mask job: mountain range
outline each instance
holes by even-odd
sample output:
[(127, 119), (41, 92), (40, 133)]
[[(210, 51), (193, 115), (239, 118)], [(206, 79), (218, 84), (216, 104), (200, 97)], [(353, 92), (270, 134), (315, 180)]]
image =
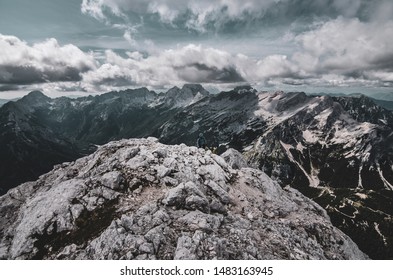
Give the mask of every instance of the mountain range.
[(220, 154), (230, 148), (234, 148), (243, 154), (249, 165), (264, 172), (283, 187), (289, 186), (294, 187), (326, 209), (333, 224), (350, 236), (361, 249), (372, 258), (393, 258), (393, 219), (393, 184), (393, 113), (379, 106), (372, 100), (364, 96), (337, 97), (325, 96), (309, 96), (301, 92), (259, 92), (249, 87), (239, 87), (231, 91), (211, 95), (199, 85), (185, 85), (182, 89), (175, 87), (164, 93), (156, 93), (145, 88), (107, 93), (99, 96), (71, 99), (64, 97), (52, 99), (39, 92), (33, 92), (19, 100), (5, 104), (0, 109), (0, 185), (2, 193), (28, 180), (36, 180), (39, 176), (52, 169), (55, 164), (72, 161), (92, 153), (100, 146), (111, 141), (127, 138), (157, 137), (161, 143), (173, 145), (183, 143), (189, 146), (194, 146), (199, 133), (203, 133), (210, 146)]

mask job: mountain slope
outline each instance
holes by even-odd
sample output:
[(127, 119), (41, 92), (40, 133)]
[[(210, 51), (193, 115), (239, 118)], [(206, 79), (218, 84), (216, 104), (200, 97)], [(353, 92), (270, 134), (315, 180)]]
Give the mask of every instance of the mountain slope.
[[(255, 90), (248, 88), (237, 88), (231, 91), (213, 95), (187, 107), (175, 114), (156, 131), (155, 136), (165, 143), (171, 144), (182, 143), (189, 145), (195, 145), (199, 133), (203, 132), (208, 140), (209, 146), (217, 146), (223, 143), (231, 143), (230, 147), (240, 148), (254, 140), (257, 135), (263, 131), (264, 121), (262, 118), (256, 118), (253, 113), (258, 107), (258, 100)], [(245, 138), (242, 134), (246, 134)]]
[(1, 160), (0, 169), (0, 194), (4, 193), (11, 187), (35, 178), (51, 169), (54, 163), (69, 161), (81, 156), (82, 154), (67, 137), (63, 137), (52, 129), (42, 124), (39, 118), (35, 115), (30, 113), (36, 110), (40, 111), (41, 105), (44, 109), (50, 99), (40, 93), (34, 92), (28, 96), (21, 99), (18, 103), (10, 102), (3, 106), (0, 111), (0, 156)]
[(374, 104), (363, 104), (369, 100), (354, 98), (306, 97), (301, 94), (260, 94), (261, 114), (266, 115), (270, 113), (272, 117), (265, 132), (258, 139), (247, 153), (248, 160), (284, 185), (289, 184), (294, 186), (326, 208), (334, 224), (350, 235), (357, 244), (373, 258), (391, 258), (393, 254), (392, 247), (393, 241), (390, 233), (393, 229), (392, 223), (393, 175), (392, 116), (390, 112), (379, 108)]
[(222, 93), (186, 108), (163, 125), (157, 137), (168, 143), (182, 142), (193, 146), (198, 132), (203, 131), (212, 146), (217, 142), (243, 151), (251, 165), (262, 170), (279, 182), (282, 186), (291, 185), (326, 208), (334, 224), (352, 237), (359, 246), (373, 258), (393, 258), (393, 240), (390, 233), (393, 229), (392, 218), (393, 188), (393, 160), (392, 132), (393, 116), (392, 112), (382, 109), (366, 97), (347, 97), (307, 96), (303, 93), (265, 92), (258, 93), (250, 89), (237, 89), (230, 92)]
[[(38, 181), (24, 184), (0, 197), (0, 221), (2, 225), (0, 232), (0, 259), (363, 259), (367, 258), (347, 236), (333, 226), (322, 208), (290, 187), (283, 189), (261, 171), (248, 168), (237, 170), (228, 165), (223, 158), (195, 147), (162, 145), (153, 138), (124, 140), (110, 143), (99, 148), (94, 154), (71, 163), (58, 166), (52, 171), (40, 177)], [(233, 152), (226, 157), (237, 157)]]

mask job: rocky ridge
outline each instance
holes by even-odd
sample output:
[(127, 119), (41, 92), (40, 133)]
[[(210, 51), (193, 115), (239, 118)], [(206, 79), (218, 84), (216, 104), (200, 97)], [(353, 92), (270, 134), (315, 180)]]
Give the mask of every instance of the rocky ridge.
[(183, 145), (165, 146), (153, 138), (123, 140), (109, 143), (101, 147), (93, 154), (70, 163), (61, 164), (34, 182), (29, 182), (11, 190), (0, 198), (0, 259), (362, 259), (367, 258), (350, 238), (332, 225), (324, 209), (289, 186), (283, 189), (262, 171), (245, 167), (245, 162), (235, 150), (230, 150), (221, 157), (204, 150)]

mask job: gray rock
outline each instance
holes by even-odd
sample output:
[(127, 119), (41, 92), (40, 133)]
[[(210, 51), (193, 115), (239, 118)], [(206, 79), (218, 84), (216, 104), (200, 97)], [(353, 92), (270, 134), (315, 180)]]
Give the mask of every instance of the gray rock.
[(189, 209), (193, 210), (198, 209), (205, 212), (209, 211), (209, 203), (205, 195), (197, 186), (197, 185), (192, 182), (188, 182), (185, 184), (181, 183), (180, 185), (175, 188), (169, 190), (166, 195), (162, 202), (168, 206), (175, 206), (180, 209), (181, 208)]
[(229, 194), (224, 190), (217, 184), (214, 181), (210, 180), (206, 182), (206, 184), (213, 192), (218, 198), (221, 202), (225, 204), (229, 204), (231, 200), (230, 199)]
[(195, 250), (196, 252), (196, 246), (192, 238), (191, 238), (187, 236), (182, 236), (178, 238), (177, 245), (174, 257), (175, 260), (191, 260), (196, 259)]
[(107, 173), (102, 176), (102, 181), (103, 185), (110, 188), (114, 190), (120, 190), (124, 188), (124, 185), (121, 184), (123, 180), (122, 174), (118, 171), (114, 171)]
[(248, 163), (240, 152), (234, 149), (231, 148), (221, 155), (221, 156), (227, 163), (231, 168), (236, 169), (246, 168), (249, 167)]
[(223, 219), (222, 220), (222, 216), (211, 215), (197, 211), (192, 211), (187, 214), (179, 219), (178, 221), (183, 224), (185, 228), (189, 229), (193, 231), (200, 230), (207, 232), (211, 232), (219, 228)]
[(184, 184), (182, 182), (180, 185), (175, 188), (171, 189), (167, 192), (165, 197), (162, 202), (166, 205), (171, 206), (180, 206), (183, 204), (184, 204), (187, 194), (186, 188)]
[(209, 210), (209, 204), (208, 200), (204, 197), (194, 195), (190, 195), (192, 196), (187, 197), (185, 201), (185, 207), (186, 209), (195, 210), (197, 209), (203, 212), (208, 212)]
[[(245, 167), (241, 164), (226, 163), (222, 158), (200, 149), (183, 145), (168, 146), (158, 143), (156, 139), (130, 139), (110, 143), (100, 147), (94, 154), (65, 165), (59, 165), (52, 171), (40, 177), (37, 181), (24, 184), (10, 191), (0, 198), (0, 259), (137, 259), (142, 260), (155, 259), (367, 259), (350, 238), (332, 225), (324, 209), (290, 187), (283, 190), (262, 171)], [(67, 174), (74, 174), (71, 180)]]

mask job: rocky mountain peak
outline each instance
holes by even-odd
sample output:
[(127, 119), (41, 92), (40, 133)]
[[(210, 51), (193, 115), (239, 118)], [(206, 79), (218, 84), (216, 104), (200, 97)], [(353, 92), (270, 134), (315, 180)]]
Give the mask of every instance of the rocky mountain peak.
[(36, 181), (23, 184), (0, 198), (0, 259), (362, 259), (367, 258), (348, 237), (332, 225), (325, 211), (315, 203), (290, 187), (282, 188), (261, 171), (243, 167), (245, 163), (240, 154), (231, 149), (225, 156), (230, 165), (221, 157), (204, 150), (182, 144), (173, 146), (163, 145), (153, 138), (116, 141), (102, 146), (93, 154), (70, 163), (59, 165)]
[(337, 102), (356, 120), (360, 122), (370, 122), (374, 124), (383, 124), (393, 128), (393, 114), (388, 110), (379, 106), (375, 103), (376, 101), (364, 95), (359, 96), (343, 97), (332, 97)]
[(51, 98), (45, 95), (40, 91), (32, 91), (21, 99), (19, 100), (22, 102), (29, 104), (37, 104), (46, 102), (50, 100), (51, 100)]
[(175, 108), (189, 105), (194, 103), (200, 100), (210, 93), (204, 89), (201, 85), (197, 84), (185, 84), (181, 89), (176, 86), (168, 90), (163, 96), (164, 101), (166, 105)]
[(291, 93), (286, 93), (284, 97), (278, 102), (276, 109), (281, 112), (289, 109), (290, 108), (300, 104), (304, 104), (304, 103), (307, 99), (307, 97), (305, 93), (303, 92), (289, 92)]
[(195, 94), (195, 95), (199, 93), (203, 95), (208, 95), (209, 93), (208, 91), (204, 89), (202, 85), (198, 84), (184, 84), (182, 88), (182, 91), (188, 90)]

